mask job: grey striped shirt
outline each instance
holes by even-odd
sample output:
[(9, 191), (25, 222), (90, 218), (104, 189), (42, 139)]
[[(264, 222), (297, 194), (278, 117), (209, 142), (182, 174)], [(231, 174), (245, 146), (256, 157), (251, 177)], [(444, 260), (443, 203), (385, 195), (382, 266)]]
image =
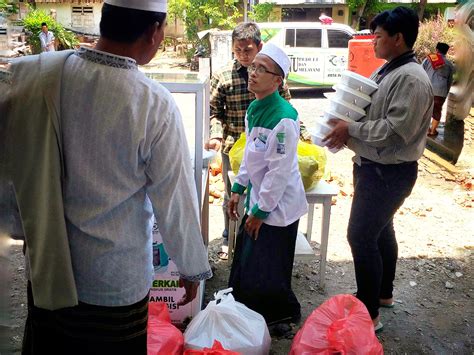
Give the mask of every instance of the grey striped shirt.
[(430, 123), (433, 106), (433, 94), (430, 82), (423, 68), (418, 63), (408, 63), (390, 72), (381, 82), (378, 89), (372, 96), (372, 103), (367, 110), (367, 114), (360, 122), (350, 122), (349, 127), (349, 135), (351, 136), (346, 145), (357, 154), (353, 160), (360, 165), (360, 156), (382, 164), (395, 164), (418, 160), (421, 156), (425, 147), (428, 127)]

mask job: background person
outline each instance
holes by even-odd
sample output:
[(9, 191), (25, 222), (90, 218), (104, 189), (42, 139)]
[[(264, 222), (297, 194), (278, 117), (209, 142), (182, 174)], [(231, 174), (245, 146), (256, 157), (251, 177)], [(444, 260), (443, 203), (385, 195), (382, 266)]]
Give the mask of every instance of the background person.
[(431, 126), (428, 132), (428, 136), (434, 136), (438, 135), (437, 128), (441, 118), (442, 108), (450, 89), (453, 80), (454, 66), (446, 57), (446, 55), (449, 49), (449, 44), (438, 42), (436, 46), (436, 54), (431, 54), (427, 56), (422, 63), (422, 65), (430, 80), (433, 88), (434, 99), (434, 103)]
[[(167, 4), (165, 0), (135, 1), (105, 0), (100, 24), (101, 36), (95, 49), (82, 48), (76, 51), (64, 51), (27, 57), (12, 64), (13, 99), (9, 133), (9, 168), (24, 226), (29, 276), (28, 295), (28, 310), (23, 349), (23, 354), (146, 354), (148, 295), (153, 278), (152, 249), (152, 223), (155, 216), (168, 253), (178, 267), (186, 295), (178, 304), (183, 305), (195, 298), (199, 281), (212, 276), (201, 234), (198, 204), (189, 152), (180, 113), (170, 93), (159, 84), (145, 76), (137, 67), (152, 60), (164, 37)], [(65, 170), (55, 195), (49, 194), (43, 199), (39, 193), (52, 190), (51, 165)], [(44, 233), (62, 222), (68, 230), (61, 248), (56, 234)], [(64, 209), (51, 216), (51, 200), (63, 205)], [(68, 284), (58, 284), (53, 281), (70, 269), (73, 273), (64, 277)], [(64, 295), (72, 287), (77, 294)], [(56, 264), (60, 258), (66, 258), (62, 264)], [(58, 266), (50, 272), (52, 262)], [(178, 146), (170, 153), (169, 146)]]
[(248, 68), (249, 76), (249, 90), (255, 94), (256, 100), (251, 103), (246, 113), (245, 128), (247, 137), (244, 155), (239, 172), (232, 187), (232, 195), (228, 205), (229, 217), (235, 220), (239, 217), (237, 211), (241, 194), (247, 189), (246, 212), (239, 230), (236, 247), (228, 286), (233, 288), (233, 294), (237, 300), (264, 316), (267, 323), (296, 322), (301, 318), (300, 305), (291, 287), (291, 280), (299, 218), (307, 212), (307, 204), (303, 185), (298, 167), (297, 148), (300, 132), (297, 111), (279, 95), (278, 90), (289, 71), (290, 60), (283, 50), (273, 44), (266, 44)]
[(340, 120), (333, 120), (335, 126), (325, 139), (329, 148), (340, 148), (346, 143), (349, 148), (355, 152), (353, 173), (354, 177), (354, 193), (348, 227), (348, 239), (353, 256), (357, 286), (357, 297), (366, 305), (377, 332), (383, 328), (379, 315), (379, 306), (393, 307), (393, 283), (395, 276), (398, 248), (393, 223), (393, 219), (396, 212), (410, 194), (417, 178), (417, 160), (422, 156), (426, 142), (426, 133), (429, 125), (433, 104), (433, 95), (430, 82), (422, 67), (417, 63), (412, 49), (418, 34), (419, 19), (414, 11), (404, 7), (398, 7), (393, 10), (380, 13), (371, 22), (370, 27), (375, 36), (373, 41), (376, 57), (387, 60), (386, 64), (372, 74), (371, 78), (378, 83), (379, 88), (372, 96), (372, 103), (363, 119), (357, 122), (347, 122)]
[(41, 31), (39, 35), (42, 52), (50, 52), (55, 51), (55, 38), (53, 32), (49, 31), (47, 25), (44, 21), (41, 26)]

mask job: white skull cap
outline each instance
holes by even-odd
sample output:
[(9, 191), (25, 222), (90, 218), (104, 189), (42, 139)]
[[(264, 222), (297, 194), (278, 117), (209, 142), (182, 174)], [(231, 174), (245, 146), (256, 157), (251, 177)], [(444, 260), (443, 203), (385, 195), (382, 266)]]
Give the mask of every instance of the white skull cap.
[(265, 43), (263, 47), (259, 54), (263, 54), (269, 57), (281, 68), (286, 78), (288, 74), (290, 67), (290, 60), (286, 53), (281, 48), (276, 45), (272, 43)]
[(140, 10), (154, 12), (158, 12), (167, 13), (167, 0), (105, 0), (104, 2), (110, 5), (120, 7)]

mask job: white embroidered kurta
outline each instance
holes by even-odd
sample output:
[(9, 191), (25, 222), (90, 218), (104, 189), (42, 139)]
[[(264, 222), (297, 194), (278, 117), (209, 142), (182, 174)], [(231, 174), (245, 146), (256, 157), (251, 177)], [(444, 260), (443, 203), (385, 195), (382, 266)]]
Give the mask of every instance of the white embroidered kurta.
[(62, 83), (61, 115), (67, 176), (64, 188), (65, 210), (74, 271), (80, 300), (87, 303), (114, 306), (134, 303), (146, 296), (153, 278), (152, 251), (152, 217), (154, 212), (168, 253), (174, 261), (183, 277), (190, 280), (202, 280), (212, 276), (201, 234), (197, 197), (189, 153), (180, 113), (170, 93), (160, 85), (139, 72), (134, 60), (88, 49), (81, 49), (74, 55), (70, 56), (65, 65)]

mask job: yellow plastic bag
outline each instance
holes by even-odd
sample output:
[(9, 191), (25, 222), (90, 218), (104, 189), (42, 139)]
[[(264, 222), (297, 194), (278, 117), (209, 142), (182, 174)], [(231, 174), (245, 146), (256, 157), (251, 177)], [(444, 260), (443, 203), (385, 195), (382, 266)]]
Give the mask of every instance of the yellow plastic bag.
[[(306, 191), (314, 187), (319, 180), (323, 177), (327, 160), (324, 148), (312, 144), (299, 141), (297, 146), (298, 164), (304, 187)], [(229, 153), (230, 164), (233, 172), (237, 175), (243, 158), (246, 141), (246, 136), (243, 132), (239, 138), (230, 150)]]
[(326, 154), (324, 148), (318, 146), (313, 144), (306, 143), (302, 141), (299, 141), (297, 148), (299, 170), (301, 175), (305, 191), (309, 190), (314, 187), (319, 180), (323, 177), (327, 159)]
[(229, 153), (229, 157), (231, 168), (234, 174), (237, 175), (244, 155), (244, 153), (246, 142), (246, 136), (245, 132), (242, 132), (240, 137), (239, 138), (234, 144), (230, 150)]

